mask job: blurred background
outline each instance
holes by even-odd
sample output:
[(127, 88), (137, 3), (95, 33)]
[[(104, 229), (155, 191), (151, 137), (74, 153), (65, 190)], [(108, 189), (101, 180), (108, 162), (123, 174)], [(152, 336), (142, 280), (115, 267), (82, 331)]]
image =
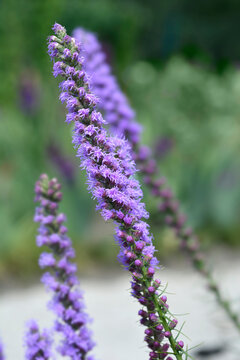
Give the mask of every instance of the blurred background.
[[(19, 358), (24, 320), (36, 315), (42, 324), (48, 324), (50, 314), (45, 311), (46, 296), (42, 287), (38, 286), (40, 272), (37, 262), (39, 251), (35, 244), (37, 225), (33, 223), (34, 205), (34, 183), (43, 171), (58, 178), (63, 185), (64, 196), (61, 210), (67, 213), (69, 232), (77, 251), (77, 260), (91, 315), (95, 316), (94, 328), (99, 346), (98, 355), (104, 360), (116, 359), (147, 359), (146, 351), (142, 343), (142, 329), (136, 325), (137, 304), (129, 301), (129, 279), (121, 270), (116, 258), (118, 248), (113, 239), (113, 226), (105, 223), (95, 211), (95, 205), (86, 190), (84, 173), (80, 173), (71, 142), (71, 128), (65, 125), (65, 110), (58, 99), (58, 85), (52, 74), (52, 65), (47, 54), (47, 38), (55, 21), (65, 26), (70, 35), (78, 25), (96, 33), (103, 45), (110, 63), (140, 122), (144, 126), (143, 142), (151, 147), (162, 174), (166, 176), (188, 217), (188, 223), (194, 227), (203, 246), (209, 254), (208, 261), (215, 269), (215, 277), (219, 282), (226, 298), (237, 300), (231, 304), (239, 311), (239, 276), (240, 186), (240, 45), (239, 40), (240, 2), (236, 0), (147, 0), (0, 0), (0, 222), (1, 236), (0, 247), (0, 332), (8, 350), (9, 360)], [(228, 350), (228, 360), (239, 360), (238, 337), (206, 288), (206, 284), (179, 255), (177, 242), (172, 232), (158, 225), (153, 201), (146, 190), (144, 199), (151, 214), (150, 221), (162, 264), (168, 264), (168, 270), (160, 276), (177, 295), (172, 299), (176, 313), (188, 313), (186, 334), (191, 334), (192, 346), (203, 342), (202, 358), (200, 348), (197, 359), (225, 359)], [(207, 357), (208, 349), (215, 352), (216, 357)]]
[[(167, 177), (188, 216), (189, 222), (196, 230), (205, 248), (214, 250), (219, 245), (235, 248), (239, 247), (240, 213), (240, 143), (240, 51), (239, 38), (240, 2), (235, 0), (217, 0), (193, 2), (189, 0), (148, 1), (140, 0), (0, 0), (0, 7), (0, 80), (0, 225), (1, 231), (0, 254), (0, 281), (5, 282), (12, 278), (29, 278), (38, 272), (37, 260), (38, 250), (35, 245), (36, 226), (32, 221), (34, 212), (33, 193), (34, 184), (40, 173), (46, 172), (51, 176), (57, 176), (63, 185), (64, 196), (61, 209), (67, 214), (70, 234), (77, 248), (80, 271), (88, 271), (94, 265), (103, 266), (119, 266), (116, 261), (117, 247), (113, 241), (112, 226), (104, 224), (94, 209), (95, 205), (86, 190), (84, 176), (78, 169), (71, 143), (71, 128), (64, 123), (65, 111), (58, 100), (58, 90), (56, 82), (52, 75), (52, 65), (47, 54), (46, 40), (55, 21), (65, 25), (69, 34), (78, 25), (98, 34), (112, 67), (137, 114), (138, 121), (144, 125), (143, 142), (152, 148), (162, 173)], [(177, 252), (177, 244), (172, 233), (164, 228), (156, 225), (156, 217), (154, 212), (149, 220), (162, 258)], [(151, 212), (153, 205), (146, 192), (147, 209)]]

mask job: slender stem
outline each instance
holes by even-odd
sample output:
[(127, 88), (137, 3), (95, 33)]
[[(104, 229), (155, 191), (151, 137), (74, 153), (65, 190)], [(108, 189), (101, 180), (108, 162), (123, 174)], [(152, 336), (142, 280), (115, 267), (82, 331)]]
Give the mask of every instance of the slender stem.
[(218, 285), (213, 277), (213, 276), (206, 263), (205, 259), (199, 249), (197, 249), (194, 251), (189, 251), (189, 249), (185, 248), (185, 249), (190, 256), (192, 263), (194, 267), (206, 280), (209, 288), (215, 296), (215, 298), (220, 307), (224, 310), (225, 313), (231, 321), (235, 326), (238, 331), (240, 332), (240, 321), (239, 317), (236, 312), (233, 311), (231, 307), (230, 302), (225, 299), (222, 295)]
[[(164, 328), (164, 330), (170, 332), (171, 336), (169, 337), (169, 341), (173, 352), (177, 360), (183, 360), (182, 355), (183, 354), (179, 352), (176, 347), (176, 342), (172, 334), (172, 328), (171, 330), (166, 320), (162, 310), (159, 304), (159, 299), (157, 295), (155, 293), (152, 298), (153, 301), (161, 322)], [(147, 279), (146, 275), (147, 271), (145, 267), (143, 269), (144, 278), (144, 282), (146, 286), (147, 289), (151, 284)]]
[[(163, 194), (161, 191), (161, 186), (154, 181), (155, 173), (156, 169), (149, 177), (147, 183), (151, 190), (155, 191), (157, 197), (161, 200), (161, 204), (164, 205), (162, 212), (165, 218), (166, 225), (174, 230), (178, 239), (180, 243), (180, 248), (188, 254), (194, 267), (206, 280), (210, 291), (212, 291), (218, 304), (224, 311), (229, 318), (235, 326), (238, 331), (240, 331), (240, 320), (238, 316), (231, 308), (229, 301), (224, 299), (221, 293), (218, 285), (214, 279), (212, 274), (207, 265), (200, 243), (195, 235), (192, 230), (188, 232), (188, 230), (185, 225), (185, 221), (181, 223), (179, 220), (181, 215), (177, 207), (171, 206), (175, 201), (172, 194), (169, 199), (164, 198)], [(166, 221), (167, 218), (172, 220), (170, 221)], [(144, 173), (144, 166), (143, 171)]]
[(206, 272), (206, 277), (211, 288), (211, 289), (215, 294), (217, 300), (219, 304), (225, 311), (225, 312), (237, 329), (240, 331), (240, 324), (239, 319), (237, 315), (232, 309), (229, 302), (223, 298), (218, 287), (215, 282), (210, 272), (208, 272), (207, 274)]

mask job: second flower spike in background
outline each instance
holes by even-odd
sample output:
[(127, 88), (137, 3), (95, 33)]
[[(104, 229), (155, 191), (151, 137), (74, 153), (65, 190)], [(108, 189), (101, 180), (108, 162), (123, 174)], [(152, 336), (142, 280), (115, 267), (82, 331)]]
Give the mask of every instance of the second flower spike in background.
[(236, 327), (240, 330), (240, 320), (237, 314), (233, 311), (229, 302), (221, 294), (219, 287), (206, 263), (206, 261), (196, 235), (190, 227), (186, 227), (186, 216), (180, 212), (179, 205), (167, 183), (165, 177), (159, 175), (159, 170), (150, 148), (146, 146), (141, 145), (141, 127), (136, 120), (135, 113), (131, 107), (126, 97), (120, 88), (118, 82), (106, 60), (106, 56), (96, 36), (82, 28), (76, 28), (72, 34), (83, 46), (83, 52), (85, 60), (83, 66), (89, 76), (89, 83), (94, 93), (99, 97), (98, 108), (102, 111), (112, 133), (125, 137), (128, 141), (132, 150), (132, 155), (142, 176), (144, 182), (150, 190), (153, 196), (159, 199), (159, 205), (157, 210), (159, 214), (159, 227), (163, 216), (166, 225), (174, 231), (179, 241), (180, 249), (188, 253), (193, 265), (205, 278), (208, 284), (208, 288), (213, 292), (218, 303), (224, 310)]

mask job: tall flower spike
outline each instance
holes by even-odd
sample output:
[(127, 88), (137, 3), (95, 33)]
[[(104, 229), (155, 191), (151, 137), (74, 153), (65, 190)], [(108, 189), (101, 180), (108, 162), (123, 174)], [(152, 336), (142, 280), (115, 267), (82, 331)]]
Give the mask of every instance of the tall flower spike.
[(39, 264), (41, 268), (50, 270), (43, 275), (42, 280), (48, 290), (53, 293), (52, 299), (49, 305), (55, 313), (57, 317), (55, 328), (56, 331), (62, 333), (62, 339), (61, 344), (58, 350), (63, 356), (67, 356), (74, 360), (93, 360), (93, 356), (88, 353), (93, 349), (94, 345), (92, 339), (92, 335), (88, 327), (90, 320), (85, 310), (82, 293), (78, 287), (78, 280), (76, 275), (77, 267), (71, 260), (75, 256), (71, 241), (67, 235), (67, 229), (64, 225), (65, 215), (58, 212), (59, 202), (62, 198), (61, 187), (56, 178), (49, 180), (47, 175), (43, 174), (37, 182), (35, 187), (36, 201), (40, 202), (40, 206), (36, 208), (35, 221), (40, 223), (39, 234), (37, 237), (37, 245), (40, 247), (44, 246), (48, 248), (49, 252), (43, 252), (39, 259)]
[(189, 254), (193, 265), (206, 279), (210, 290), (214, 293), (217, 301), (240, 331), (240, 320), (236, 313), (231, 309), (230, 303), (223, 298), (218, 286), (211, 273), (207, 265), (198, 240), (192, 229), (186, 226), (186, 217), (180, 211), (178, 202), (174, 198), (173, 193), (166, 183), (166, 179), (159, 175), (159, 170), (149, 148), (140, 144), (140, 126), (135, 119), (135, 114), (125, 96), (122, 92), (118, 84), (116, 79), (112, 74), (110, 66), (106, 63), (106, 57), (96, 36), (93, 34), (81, 28), (76, 28), (72, 34), (79, 42), (83, 44), (85, 60), (84, 67), (90, 78), (90, 85), (94, 92), (100, 99), (98, 106), (103, 112), (112, 132), (123, 135), (129, 142), (132, 148), (133, 154), (137, 167), (144, 176), (143, 180), (155, 198), (159, 199), (158, 210), (166, 225), (174, 230), (179, 241), (180, 248)]
[(49, 333), (45, 330), (41, 333), (37, 324), (34, 320), (31, 320), (27, 325), (27, 331), (25, 337), (25, 345), (26, 349), (25, 358), (28, 360), (46, 360), (50, 359), (51, 353), (51, 347), (52, 341)]
[(132, 275), (132, 295), (140, 302), (142, 309), (138, 312), (141, 318), (140, 322), (146, 327), (145, 334), (145, 341), (150, 349), (149, 360), (166, 358), (169, 350), (177, 360), (183, 359), (183, 342), (175, 340), (173, 322), (178, 323), (172, 319), (168, 310), (167, 297), (161, 293), (161, 282), (153, 277), (157, 265), (157, 261), (153, 254), (155, 250), (149, 232), (147, 223), (143, 221), (148, 215), (142, 202), (142, 193), (138, 182), (134, 177), (135, 171), (135, 165), (132, 160), (129, 146), (123, 139), (109, 136), (103, 126), (104, 121), (101, 115), (96, 109), (98, 99), (89, 91), (88, 77), (82, 66), (83, 60), (80, 55), (81, 47), (75, 40), (67, 35), (65, 29), (56, 23), (53, 28), (55, 35), (49, 38), (49, 54), (54, 61), (53, 70), (54, 76), (60, 75), (65, 79), (60, 84), (61, 92), (60, 99), (65, 102), (68, 110), (67, 122), (74, 122), (73, 142), (81, 161), (81, 167), (85, 169), (88, 179), (89, 189), (98, 203), (98, 208), (105, 220), (113, 219), (116, 224), (116, 239), (120, 246), (119, 259)]

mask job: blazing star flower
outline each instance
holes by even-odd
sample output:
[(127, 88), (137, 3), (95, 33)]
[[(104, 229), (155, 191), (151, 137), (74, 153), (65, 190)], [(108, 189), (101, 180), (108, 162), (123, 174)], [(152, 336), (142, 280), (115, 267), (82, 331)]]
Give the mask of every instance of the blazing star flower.
[(27, 331), (25, 337), (25, 343), (26, 351), (25, 356), (27, 360), (46, 360), (50, 359), (51, 355), (51, 348), (52, 340), (50, 335), (48, 331), (46, 330), (42, 331), (41, 333), (37, 324), (34, 320), (31, 320), (27, 325)]
[(88, 353), (93, 349), (94, 345), (92, 338), (92, 334), (88, 327), (90, 320), (85, 310), (85, 305), (83, 299), (83, 295), (78, 286), (78, 280), (76, 275), (77, 267), (72, 261), (75, 255), (71, 241), (67, 235), (67, 229), (64, 225), (66, 218), (64, 214), (58, 212), (59, 202), (63, 196), (60, 190), (61, 186), (56, 179), (49, 180), (46, 174), (42, 174), (35, 187), (36, 201), (40, 202), (40, 206), (36, 208), (35, 221), (40, 223), (39, 234), (37, 237), (37, 245), (40, 247), (45, 246), (49, 250), (42, 253), (39, 259), (39, 266), (43, 269), (49, 269), (43, 274), (42, 281), (46, 287), (53, 295), (50, 303), (50, 307), (55, 313), (57, 317), (54, 329), (62, 334), (62, 340), (58, 350), (62, 356), (68, 356), (74, 360), (93, 360), (93, 356)]
[[(240, 319), (232, 310), (228, 301), (223, 298), (217, 285), (207, 265), (202, 252), (199, 241), (191, 228), (186, 226), (186, 216), (181, 213), (179, 205), (166, 181), (165, 177), (159, 175), (159, 170), (149, 147), (140, 144), (141, 126), (135, 121), (135, 113), (131, 107), (126, 97), (121, 90), (115, 77), (112, 73), (110, 66), (107, 64), (106, 57), (97, 38), (94, 34), (87, 31), (81, 28), (76, 28), (72, 35), (82, 44), (85, 61), (83, 66), (89, 77), (90, 85), (93, 91), (99, 98), (98, 108), (104, 113), (104, 116), (108, 123), (112, 133), (124, 136), (128, 141), (131, 147), (132, 155), (136, 162), (138, 169), (143, 176), (144, 182), (150, 190), (153, 196), (159, 200), (158, 211), (167, 226), (173, 229), (180, 243), (180, 248), (187, 252), (190, 256), (193, 266), (204, 276), (208, 283), (209, 289), (214, 292), (217, 301), (237, 327), (240, 330)], [(158, 156), (164, 154), (173, 144), (170, 139), (164, 138), (159, 143)]]
[(81, 46), (75, 39), (68, 36), (64, 27), (56, 23), (53, 28), (55, 35), (50, 37), (48, 49), (50, 57), (54, 60), (53, 71), (54, 76), (61, 76), (65, 79), (60, 84), (61, 93), (60, 98), (66, 105), (68, 112), (66, 122), (74, 122), (73, 142), (77, 151), (77, 155), (81, 161), (81, 168), (86, 170), (88, 181), (88, 188), (98, 203), (97, 208), (105, 220), (113, 219), (116, 224), (116, 239), (120, 246), (119, 259), (132, 275), (132, 295), (137, 299), (144, 309), (140, 312), (141, 322), (146, 327), (145, 334), (145, 340), (150, 348), (149, 359), (162, 359), (167, 356), (169, 347), (177, 360), (182, 359), (184, 350), (178, 344), (173, 334), (172, 319), (168, 311), (167, 299), (162, 300), (161, 293), (160, 281), (154, 278), (154, 272), (158, 265), (158, 261), (154, 255), (154, 248), (147, 223), (142, 219), (147, 218), (148, 214), (142, 201), (142, 193), (139, 183), (134, 177), (136, 170), (131, 154), (131, 149), (126, 141), (118, 137), (109, 136), (103, 125), (105, 123), (100, 112), (96, 110), (98, 99), (89, 89), (89, 78), (83, 69), (83, 59), (81, 55)]

